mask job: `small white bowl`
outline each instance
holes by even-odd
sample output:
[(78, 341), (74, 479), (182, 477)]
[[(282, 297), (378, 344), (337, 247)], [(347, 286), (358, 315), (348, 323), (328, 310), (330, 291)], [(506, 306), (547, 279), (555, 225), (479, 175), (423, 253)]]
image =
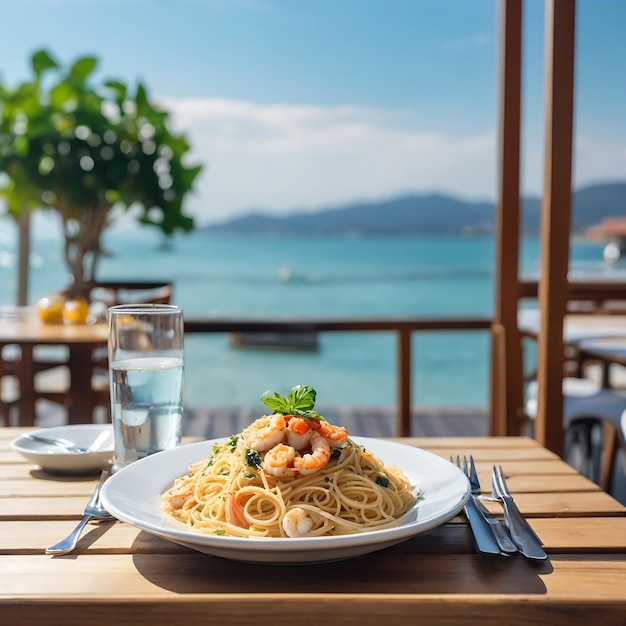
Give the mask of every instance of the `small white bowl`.
[(89, 452), (76, 452), (66, 451), (56, 445), (44, 443), (21, 436), (11, 441), (11, 447), (28, 460), (46, 470), (69, 473), (79, 473), (94, 472), (100, 469), (105, 469), (112, 460), (114, 451), (114, 440), (112, 424), (82, 424), (46, 428), (31, 433), (50, 438), (61, 438), (69, 440), (82, 447), (89, 448)]

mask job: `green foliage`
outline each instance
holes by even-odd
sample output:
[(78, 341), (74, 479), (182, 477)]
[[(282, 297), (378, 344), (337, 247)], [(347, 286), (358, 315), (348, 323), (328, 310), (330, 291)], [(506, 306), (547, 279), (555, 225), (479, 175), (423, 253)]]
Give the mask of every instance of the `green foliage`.
[(100, 237), (113, 218), (112, 207), (137, 210), (139, 223), (155, 226), (167, 235), (193, 230), (193, 220), (183, 212), (183, 201), (201, 170), (201, 166), (188, 167), (184, 161), (190, 147), (185, 137), (170, 130), (168, 114), (150, 100), (145, 86), (139, 83), (134, 90), (119, 80), (106, 80), (99, 85), (94, 84), (93, 74), (97, 66), (97, 59), (88, 55), (64, 68), (45, 50), (39, 50), (30, 59), (34, 77), (11, 89), (0, 82), (0, 174), (0, 196), (5, 200), (8, 212), (17, 217), (23, 211), (39, 207), (56, 210), (62, 217), (65, 239), (65, 257), (78, 285), (94, 280), (97, 261), (100, 255)]

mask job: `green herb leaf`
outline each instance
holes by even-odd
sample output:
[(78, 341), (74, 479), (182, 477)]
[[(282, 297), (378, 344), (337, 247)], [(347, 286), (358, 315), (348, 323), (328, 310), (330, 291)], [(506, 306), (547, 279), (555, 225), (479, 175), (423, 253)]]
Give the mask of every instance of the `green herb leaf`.
[(245, 457), (247, 465), (255, 469), (261, 469), (261, 458), (258, 452), (248, 448), (245, 453)]
[(289, 391), (288, 401), (293, 408), (302, 411), (310, 411), (314, 408), (316, 399), (316, 392), (311, 386), (306, 386), (298, 385)]
[(266, 391), (261, 397), (262, 402), (276, 413), (281, 413), (287, 415), (297, 415), (316, 419), (325, 420), (320, 414), (313, 410), (316, 399), (316, 390), (309, 386), (297, 385), (289, 393), (287, 398), (272, 390)]
[(227, 532), (226, 531), (222, 529), (219, 529), (214, 531), (214, 534), (219, 535), (223, 535)]
[(376, 481), (376, 483), (385, 488), (389, 487), (390, 482), (389, 479), (383, 476), (379, 476)]
[(289, 412), (289, 406), (286, 398), (279, 394), (271, 390), (267, 390), (261, 397), (261, 401), (275, 412), (279, 413), (288, 414)]

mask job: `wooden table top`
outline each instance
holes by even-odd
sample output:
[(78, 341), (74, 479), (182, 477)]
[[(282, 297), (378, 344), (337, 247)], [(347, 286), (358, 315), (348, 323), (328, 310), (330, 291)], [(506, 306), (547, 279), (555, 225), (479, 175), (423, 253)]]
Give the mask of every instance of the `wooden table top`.
[[(201, 554), (118, 522), (88, 525), (74, 553), (57, 557), (46, 556), (43, 551), (73, 529), (98, 477), (72, 477), (53, 476), (34, 468), (8, 446), (10, 441), (26, 429), (0, 428), (0, 614), (3, 624), (38, 625), (44, 623), (106, 625), (215, 624), (366, 624), (467, 623), (516, 624), (626, 624), (626, 508), (551, 453), (528, 438), (415, 438), (399, 440), (449, 458), (449, 454), (474, 454), (483, 487), (487, 489), (492, 463), (502, 464), (518, 505), (544, 543), (549, 560), (533, 563), (521, 557), (489, 557), (475, 552), (470, 531), (463, 514), (437, 528), (391, 548), (365, 556), (334, 563), (287, 566), (248, 565)], [(500, 515), (500, 506), (489, 502), (489, 508)]]
[(35, 344), (75, 344), (79, 343), (96, 344), (107, 344), (107, 326), (105, 322), (100, 322), (93, 324), (44, 324), (32, 308), (25, 308), (22, 313), (11, 316), (0, 316), (0, 343)]
[[(563, 338), (565, 342), (573, 344), (583, 341), (604, 338), (613, 338), (626, 337), (626, 315), (578, 314), (569, 314), (564, 317), (563, 328)], [(518, 325), (521, 332), (528, 336), (536, 337), (540, 329), (540, 317), (538, 309), (523, 309), (518, 312)]]

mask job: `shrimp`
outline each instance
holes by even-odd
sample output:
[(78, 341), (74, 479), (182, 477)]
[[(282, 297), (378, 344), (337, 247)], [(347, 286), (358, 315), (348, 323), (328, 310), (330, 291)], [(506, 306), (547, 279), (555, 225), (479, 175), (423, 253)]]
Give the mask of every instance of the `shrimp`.
[(295, 458), (293, 462), (294, 469), (301, 475), (306, 476), (314, 473), (326, 466), (330, 458), (330, 447), (328, 441), (317, 431), (313, 431), (311, 438), (311, 452)]
[(242, 528), (249, 528), (249, 524), (245, 516), (243, 506), (247, 498), (240, 496), (242, 495), (236, 496), (230, 493), (227, 497), (225, 504), (226, 521)]
[(304, 536), (312, 530), (314, 523), (310, 515), (297, 506), (287, 511), (282, 521), (283, 528), (288, 537), (292, 538), (296, 538)]
[(284, 440), (286, 424), (284, 416), (279, 413), (268, 416), (262, 416), (242, 431), (242, 437), (247, 446), (252, 449), (260, 452), (269, 450)]
[(193, 496), (195, 483), (186, 476), (176, 480), (171, 488), (161, 496), (162, 501), (164, 505), (172, 510), (180, 510), (189, 499)]
[(210, 457), (207, 457), (203, 459), (189, 464), (189, 473), (191, 474), (195, 473), (204, 467), (208, 462)]
[(302, 450), (308, 446), (312, 435), (312, 426), (303, 418), (295, 416), (291, 416), (288, 418), (287, 431), (287, 443), (296, 450), (298, 451)]
[(320, 421), (318, 432), (327, 440), (331, 447), (342, 448), (346, 446), (348, 442), (348, 430), (343, 427), (337, 426), (325, 421)]
[(266, 452), (262, 464), (265, 471), (272, 476), (280, 478), (293, 477), (298, 474), (293, 468), (293, 463), (296, 456), (296, 450), (292, 447), (281, 443)]

